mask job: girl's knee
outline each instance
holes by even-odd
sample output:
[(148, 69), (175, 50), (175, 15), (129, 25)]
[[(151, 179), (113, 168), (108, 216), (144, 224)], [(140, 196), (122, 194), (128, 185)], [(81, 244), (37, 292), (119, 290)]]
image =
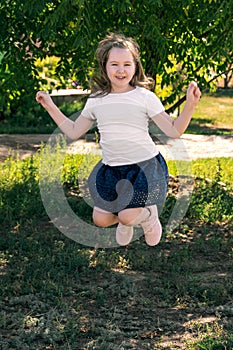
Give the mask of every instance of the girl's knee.
[(96, 226), (105, 227), (109, 226), (108, 225), (108, 220), (102, 215), (100, 215), (93, 213), (93, 221)]
[(108, 227), (109, 225), (107, 221), (105, 220), (93, 218), (93, 221), (96, 226), (101, 227)]
[(124, 225), (133, 225), (135, 220), (141, 212), (142, 208), (129, 208), (131, 209), (126, 209), (118, 213), (118, 217), (120, 222)]
[(118, 222), (118, 219), (114, 214), (106, 212), (107, 213), (102, 212), (102, 211), (100, 212), (96, 210), (94, 210), (93, 215), (93, 221), (96, 226), (103, 227), (107, 227), (112, 225)]

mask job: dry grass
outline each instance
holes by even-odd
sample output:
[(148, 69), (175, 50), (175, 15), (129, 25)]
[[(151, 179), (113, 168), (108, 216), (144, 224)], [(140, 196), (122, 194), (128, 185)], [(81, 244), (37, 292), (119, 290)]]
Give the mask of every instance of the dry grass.
[(216, 93), (210, 94), (203, 94), (202, 98), (195, 111), (193, 118), (189, 127), (187, 131), (189, 133), (204, 134), (231, 134), (233, 131), (233, 90), (228, 90), (226, 91), (220, 91)]

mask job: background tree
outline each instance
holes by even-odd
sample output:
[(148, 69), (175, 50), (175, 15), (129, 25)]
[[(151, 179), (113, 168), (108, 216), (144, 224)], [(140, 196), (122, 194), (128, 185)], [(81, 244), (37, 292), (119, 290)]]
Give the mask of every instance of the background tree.
[[(36, 59), (54, 55), (60, 59), (55, 70), (61, 86), (66, 85), (69, 79), (74, 77), (84, 87), (88, 87), (88, 80), (96, 66), (94, 55), (98, 41), (109, 31), (119, 31), (135, 38), (140, 44), (142, 61), (147, 74), (153, 77), (157, 84), (157, 90), (164, 103), (171, 111), (184, 100), (177, 98), (192, 79), (197, 80), (202, 88), (209, 88), (214, 79), (228, 70), (229, 65), (232, 61), (233, 37), (233, 2), (226, 0), (127, 0), (121, 2), (114, 0), (107, 0), (103, 2), (96, 0), (56, 0), (52, 1), (38, 0), (32, 0), (28, 2), (6, 0), (0, 7), (0, 51), (3, 55), (0, 59), (0, 107), (3, 114), (23, 113), (22, 106), (25, 110), (31, 107), (36, 91), (43, 82), (38, 79), (38, 69), (36, 65)], [(166, 86), (170, 88), (165, 95), (162, 89)]]

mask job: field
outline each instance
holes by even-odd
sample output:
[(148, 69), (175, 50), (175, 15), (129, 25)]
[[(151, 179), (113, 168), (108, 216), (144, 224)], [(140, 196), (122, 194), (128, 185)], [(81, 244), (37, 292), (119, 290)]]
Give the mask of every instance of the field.
[(228, 90), (221, 90), (216, 93), (204, 94), (203, 95), (196, 109), (192, 120), (187, 132), (197, 134), (233, 134), (233, 88)]
[[(0, 272), (1, 276), (0, 305), (0, 350), (22, 349), (35, 350), (55, 349), (60, 350), (124, 350), (128, 349), (143, 350), (150, 349), (233, 350), (233, 280), (232, 276), (233, 242), (233, 196), (232, 192), (233, 174), (233, 159), (222, 158), (193, 161), (192, 167), (195, 178), (191, 201), (187, 212), (176, 228), (171, 232), (164, 232), (161, 243), (153, 248), (147, 246), (138, 228), (139, 238), (126, 247), (100, 248), (82, 245), (62, 234), (51, 222), (45, 210), (40, 196), (39, 175), (39, 165), (41, 161), (41, 153), (23, 161), (10, 158), (0, 165)], [(48, 161), (44, 174), (53, 173), (48, 185), (48, 191), (58, 180), (61, 184), (67, 201), (72, 209), (87, 225), (91, 225), (91, 208), (84, 202), (80, 192), (80, 184), (97, 160), (95, 156), (76, 155), (65, 158), (62, 172), (55, 176), (56, 163), (60, 153)], [(169, 161), (170, 181), (168, 197), (161, 218), (164, 227), (176, 202), (179, 191), (179, 180), (176, 176), (176, 165)], [(78, 232), (84, 235), (89, 232)], [(57, 203), (51, 204), (56, 208)]]

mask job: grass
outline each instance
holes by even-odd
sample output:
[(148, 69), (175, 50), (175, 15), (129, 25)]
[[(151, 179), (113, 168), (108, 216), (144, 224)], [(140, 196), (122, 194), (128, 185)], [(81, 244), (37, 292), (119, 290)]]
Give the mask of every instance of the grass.
[[(38, 350), (42, 349), (77, 350), (96, 349), (100, 350), (143, 349), (233, 350), (232, 327), (232, 297), (233, 289), (232, 274), (233, 242), (232, 238), (233, 222), (232, 168), (233, 160), (224, 158), (199, 160), (193, 162), (193, 171), (195, 176), (194, 189), (189, 209), (176, 231), (164, 235), (160, 244), (156, 248), (147, 247), (142, 236), (127, 247), (106, 249), (83, 246), (63, 235), (50, 221), (41, 201), (39, 187), (39, 167), (43, 157), (50, 157), (43, 152), (23, 161), (10, 158), (0, 165), (0, 272), (1, 276), (0, 305), (0, 348), (4, 350), (19, 349)], [(42, 174), (47, 176), (49, 172), (63, 162), (63, 169), (52, 172), (50, 187), (55, 181), (60, 181), (68, 201), (73, 210), (87, 222), (91, 223), (91, 210), (80, 196), (80, 184), (98, 158), (85, 155), (67, 155), (65, 159), (57, 147), (55, 154), (48, 161), (48, 166)], [(161, 219), (165, 223), (176, 199), (177, 187), (176, 178), (170, 178), (170, 190)], [(169, 162), (170, 173), (176, 176), (176, 163)]]
[(228, 90), (221, 90), (215, 93), (203, 94), (202, 98), (197, 106), (191, 122), (187, 130), (187, 133), (200, 134), (233, 134), (233, 89)]
[[(201, 158), (192, 161), (192, 173), (194, 177), (199, 177), (211, 180), (218, 178), (218, 181), (222, 181), (222, 182), (227, 184), (228, 188), (233, 188), (233, 158), (227, 158), (223, 157), (221, 158)], [(183, 161), (178, 162), (170, 161), (168, 159), (167, 163), (169, 168), (170, 175), (177, 176), (177, 164), (180, 168), (180, 163), (184, 163), (184, 167), (187, 162)]]

